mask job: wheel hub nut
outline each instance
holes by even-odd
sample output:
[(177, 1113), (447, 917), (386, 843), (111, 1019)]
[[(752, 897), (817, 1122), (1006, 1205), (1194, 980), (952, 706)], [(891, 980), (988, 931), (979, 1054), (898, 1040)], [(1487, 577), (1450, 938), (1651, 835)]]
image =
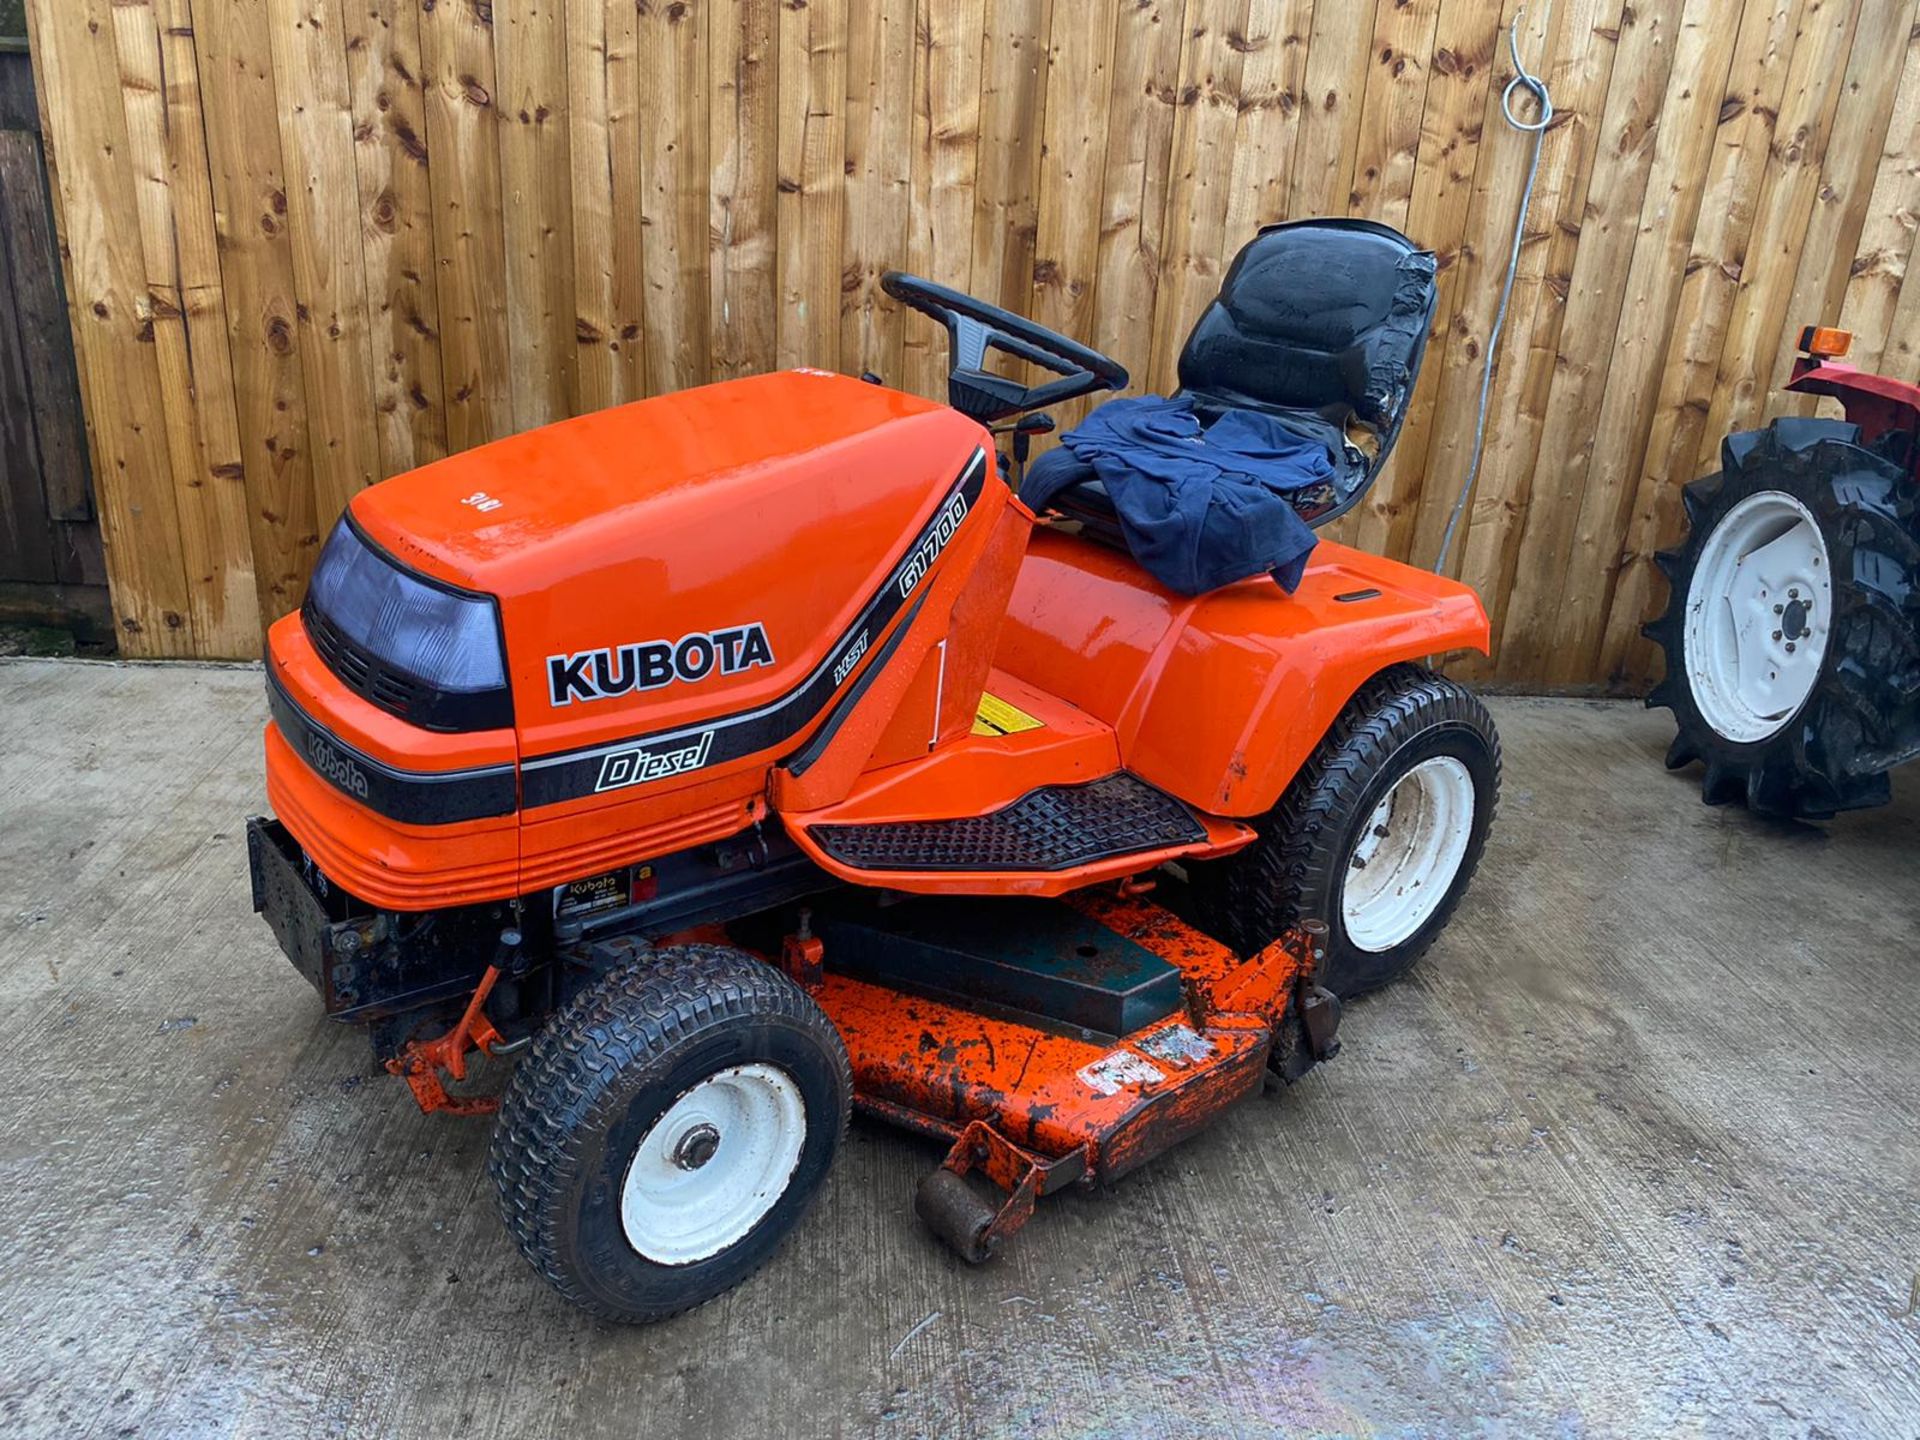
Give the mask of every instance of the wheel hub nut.
[(671, 1157), (675, 1165), (687, 1171), (698, 1170), (711, 1160), (719, 1147), (720, 1135), (716, 1127), (703, 1122), (692, 1127), (676, 1144)]

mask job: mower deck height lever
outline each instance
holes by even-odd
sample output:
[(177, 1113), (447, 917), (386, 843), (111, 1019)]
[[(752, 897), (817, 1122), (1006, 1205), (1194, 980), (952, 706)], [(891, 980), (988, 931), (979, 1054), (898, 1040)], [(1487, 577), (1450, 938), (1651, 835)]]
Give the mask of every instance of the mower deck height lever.
[(430, 1040), (412, 1040), (385, 1064), (389, 1072), (406, 1079), (423, 1113), (442, 1111), (459, 1115), (485, 1115), (499, 1110), (498, 1096), (457, 1097), (448, 1093), (440, 1075), (443, 1070), (455, 1080), (465, 1080), (469, 1050), (498, 1055), (508, 1049), (504, 1038), (485, 1013), (485, 1003), (502, 974), (516, 970), (522, 939), (521, 931), (510, 927), (502, 931), (492, 964), (487, 967), (458, 1023), (443, 1035)]

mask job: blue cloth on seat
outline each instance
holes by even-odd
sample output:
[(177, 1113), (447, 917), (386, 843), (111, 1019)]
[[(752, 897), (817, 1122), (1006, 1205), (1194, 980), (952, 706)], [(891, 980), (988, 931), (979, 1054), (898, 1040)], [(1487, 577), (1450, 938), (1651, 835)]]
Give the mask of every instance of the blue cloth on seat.
[(1069, 487), (1097, 477), (1111, 499), (1130, 552), (1157, 581), (1182, 594), (1198, 594), (1265, 572), (1289, 592), (1297, 587), (1316, 539), (1287, 497), (1290, 492), (1332, 480), (1337, 472), (1325, 445), (1256, 410), (1234, 409), (1204, 427), (1189, 398), (1151, 396), (1113, 401), (1099, 408), (1029, 468), (1021, 488), (1021, 499), (1038, 511)]

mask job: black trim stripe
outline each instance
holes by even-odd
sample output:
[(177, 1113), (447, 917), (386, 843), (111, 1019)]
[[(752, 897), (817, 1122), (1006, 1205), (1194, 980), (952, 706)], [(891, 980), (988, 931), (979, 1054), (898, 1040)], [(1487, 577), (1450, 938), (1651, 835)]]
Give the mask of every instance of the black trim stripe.
[(796, 777), (804, 775), (819, 759), (897, 649), (917, 617), (925, 598), (924, 593), (914, 603), (903, 622), (896, 626), (873, 660), (861, 670), (855, 682), (836, 702), (827, 719), (800, 749), (787, 759), (786, 768)]
[(440, 824), (512, 814), (518, 804), (515, 769), (512, 763), (451, 771), (406, 771), (388, 765), (351, 746), (309, 717), (283, 688), (269, 661), (266, 676), (271, 719), (285, 740), (308, 767), (354, 801), (394, 820), (418, 824)]
[(988, 468), (985, 449), (976, 452), (925, 527), (905, 549), (888, 578), (814, 670), (792, 690), (758, 708), (667, 731), (645, 732), (579, 749), (524, 759), (521, 768), (522, 803), (528, 810), (597, 793), (616, 765), (621, 775), (647, 774), (655, 765), (661, 778), (679, 773), (674, 756), (696, 751), (698, 768), (711, 769), (779, 745), (799, 735), (826, 710), (848, 681), (875, 668), (880, 658), (865, 653), (921, 587), (935, 564), (920, 568), (922, 551), (937, 537), (942, 522), (958, 499), (970, 516), (983, 490)]

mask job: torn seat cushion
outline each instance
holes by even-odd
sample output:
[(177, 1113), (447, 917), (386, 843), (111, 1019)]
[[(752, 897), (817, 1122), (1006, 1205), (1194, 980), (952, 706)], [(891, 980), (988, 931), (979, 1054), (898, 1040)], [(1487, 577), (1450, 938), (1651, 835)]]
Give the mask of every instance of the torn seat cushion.
[(1327, 484), (1338, 471), (1327, 444), (1303, 435), (1276, 417), (1251, 410), (1201, 413), (1191, 395), (1114, 400), (1098, 409), (1027, 469), (1020, 498), (1035, 510), (1056, 507), (1098, 531), (1106, 508), (1128, 551), (1155, 579), (1172, 590), (1192, 596), (1260, 574), (1270, 574), (1288, 592), (1297, 586), (1316, 539), (1290, 498), (1297, 491)]

